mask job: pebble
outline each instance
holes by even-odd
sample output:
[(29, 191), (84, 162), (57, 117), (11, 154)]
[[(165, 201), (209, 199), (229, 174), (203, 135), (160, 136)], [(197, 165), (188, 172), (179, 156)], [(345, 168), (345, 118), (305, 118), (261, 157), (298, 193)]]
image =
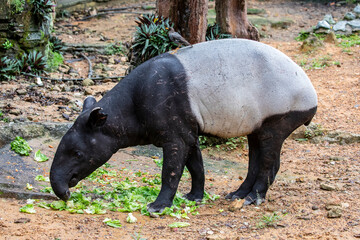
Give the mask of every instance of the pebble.
[(55, 86), (52, 88), (52, 92), (53, 91), (61, 92), (61, 90), (59, 86)]
[(230, 210), (228, 211), (234, 212), (243, 208), (243, 205), (245, 201), (244, 199), (239, 199), (241, 200), (234, 200), (230, 205), (228, 209)]
[(82, 83), (83, 86), (90, 86), (94, 85), (94, 81), (88, 78), (87, 78), (83, 80)]
[(9, 113), (13, 115), (18, 116), (22, 114), (21, 110), (17, 109), (12, 109), (12, 111), (11, 109)]
[(89, 95), (93, 95), (93, 90), (89, 88), (85, 88), (84, 91), (84, 95), (88, 96)]
[(342, 211), (340, 207), (333, 207), (335, 208), (330, 209), (327, 214), (327, 217), (330, 218), (340, 218), (342, 215)]
[(332, 185), (326, 183), (322, 183), (321, 185), (320, 183), (320, 189), (328, 191), (335, 191), (336, 189), (336, 187)]
[(74, 97), (77, 98), (81, 98), (82, 96), (82, 94), (78, 92), (76, 93), (74, 93)]
[(344, 17), (345, 20), (354, 20), (356, 18), (355, 14), (351, 12), (347, 12)]
[(17, 89), (16, 92), (18, 95), (25, 95), (27, 93), (26, 89)]
[(312, 206), (312, 210), (318, 210), (320, 208), (318, 206), (314, 205)]
[(40, 77), (37, 77), (36, 80), (36, 84), (41, 87), (44, 86), (44, 85)]

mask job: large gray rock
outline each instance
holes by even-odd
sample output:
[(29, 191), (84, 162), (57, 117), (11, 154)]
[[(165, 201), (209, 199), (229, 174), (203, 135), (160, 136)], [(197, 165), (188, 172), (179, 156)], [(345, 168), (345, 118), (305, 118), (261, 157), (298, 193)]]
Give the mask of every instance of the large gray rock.
[(356, 18), (355, 14), (351, 12), (347, 12), (344, 17), (344, 20), (354, 20)]
[(41, 137), (45, 135), (49, 135), (55, 137), (62, 137), (67, 131), (71, 127), (72, 123), (44, 123), (26, 122), (24, 123), (11, 123), (0, 126), (0, 147), (14, 140), (16, 136), (20, 136), (26, 139)]
[(336, 34), (340, 34), (349, 35), (352, 33), (352, 29), (350, 25), (347, 24), (350, 22), (346, 21), (340, 21), (333, 26), (333, 30)]
[(320, 29), (322, 28), (327, 29), (331, 29), (331, 26), (328, 21), (324, 20), (322, 20), (318, 22), (315, 28), (316, 29)]
[(360, 17), (360, 5), (358, 5), (354, 8), (353, 12), (357, 15), (355, 16)]
[(348, 25), (350, 25), (352, 29), (353, 33), (355, 31), (360, 31), (360, 19), (356, 19), (354, 20), (353, 20), (349, 22), (348, 21)]
[(327, 14), (325, 15), (323, 20), (327, 22), (331, 25), (334, 25), (336, 23), (331, 14)]

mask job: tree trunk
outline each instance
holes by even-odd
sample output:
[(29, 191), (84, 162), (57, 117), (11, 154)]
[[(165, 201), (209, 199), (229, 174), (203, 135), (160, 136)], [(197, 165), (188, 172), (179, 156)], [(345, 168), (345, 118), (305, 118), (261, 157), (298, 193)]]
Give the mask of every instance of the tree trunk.
[(247, 7), (246, 0), (216, 0), (215, 5), (216, 3), (216, 21), (224, 32), (229, 33), (234, 37), (250, 39), (258, 41), (260, 39), (258, 30), (248, 21), (247, 16)]
[(205, 41), (207, 25), (208, 0), (157, 0), (157, 10), (158, 14), (165, 17), (169, 17), (174, 24), (174, 29), (178, 32), (186, 39), (192, 44), (200, 42)]

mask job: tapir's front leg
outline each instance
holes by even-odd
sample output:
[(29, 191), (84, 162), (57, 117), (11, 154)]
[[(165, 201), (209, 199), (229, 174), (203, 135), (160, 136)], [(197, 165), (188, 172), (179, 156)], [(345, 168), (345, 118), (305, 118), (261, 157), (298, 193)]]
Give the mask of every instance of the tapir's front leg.
[(172, 203), (178, 187), (179, 182), (183, 172), (189, 148), (181, 139), (176, 139), (174, 142), (163, 144), (163, 154), (164, 156), (162, 172), (162, 185), (161, 190), (155, 202), (148, 205), (148, 212), (161, 212), (167, 207), (171, 207)]

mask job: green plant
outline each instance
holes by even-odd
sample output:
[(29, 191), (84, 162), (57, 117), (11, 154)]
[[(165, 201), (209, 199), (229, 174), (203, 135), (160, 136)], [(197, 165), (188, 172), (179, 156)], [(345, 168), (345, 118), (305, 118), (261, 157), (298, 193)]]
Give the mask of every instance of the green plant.
[(210, 136), (199, 136), (199, 138), (200, 148), (203, 149), (209, 147), (216, 147), (216, 149), (220, 150), (229, 151), (233, 150), (239, 147), (243, 148), (246, 142), (246, 137), (236, 137), (225, 139), (227, 138), (222, 138)]
[(19, 71), (19, 62), (15, 59), (11, 59), (5, 56), (6, 57), (1, 58), (0, 61), (0, 80), (3, 80), (12, 79), (16, 73), (17, 74)]
[(7, 50), (13, 47), (13, 45), (7, 38), (6, 40), (2, 45), (5, 50)]
[(50, 18), (50, 13), (54, 12), (55, 3), (50, 0), (31, 0), (31, 3), (33, 7), (33, 12), (38, 16), (38, 20), (41, 22), (45, 20), (49, 20)]
[(35, 50), (34, 50), (29, 53), (24, 53), (19, 61), (20, 71), (21, 72), (27, 73), (32, 72), (37, 74), (42, 72), (46, 69), (47, 65), (46, 64), (46, 60), (43, 54), (42, 53)]
[(12, 141), (10, 145), (11, 145), (11, 149), (17, 153), (21, 155), (28, 156), (32, 150), (27, 141), (22, 138), (23, 137), (17, 136), (14, 141)]
[(342, 35), (337, 35), (337, 38), (341, 40), (340, 45), (340, 46), (345, 49), (358, 45), (359, 47), (360, 43), (360, 35), (358, 34), (353, 34), (348, 36)]
[(64, 42), (63, 44), (62, 40), (55, 36), (51, 36), (49, 39), (49, 47), (52, 52), (57, 52), (59, 53), (63, 50), (64, 46)]
[(110, 44), (106, 47), (105, 51), (106, 55), (110, 55), (123, 54), (124, 52), (124, 48), (121, 42), (115, 42), (117, 43)]
[(49, 70), (51, 72), (57, 70), (60, 65), (63, 64), (64, 60), (64, 58), (61, 53), (57, 52), (55, 52), (49, 51), (48, 55), (47, 64), (47, 70)]
[(267, 227), (276, 227), (277, 222), (281, 220), (284, 215), (286, 215), (287, 214), (283, 214), (282, 217), (275, 212), (274, 213), (265, 215), (263, 215), (259, 222), (257, 224), (257, 228), (261, 228), (260, 229)]
[(206, 33), (206, 41), (209, 41), (219, 39), (231, 38), (232, 37), (231, 34), (222, 33), (219, 25), (215, 23), (211, 25), (211, 24), (208, 25)]
[(318, 124), (313, 124), (315, 125), (312, 125), (308, 127), (307, 128), (304, 133), (304, 137), (308, 139), (311, 139), (317, 136), (321, 136), (325, 134), (325, 130), (323, 129), (322, 125)]
[(130, 50), (130, 61), (131, 65), (135, 67), (148, 60), (158, 55), (166, 52), (176, 48), (178, 46), (169, 39), (168, 34), (169, 28), (173, 26), (169, 19), (154, 15), (146, 15), (139, 17), (136, 22), (138, 26), (136, 27), (135, 38), (134, 42)]
[(12, 13), (15, 14), (20, 12), (24, 10), (25, 0), (11, 0), (10, 2), (11, 10), (12, 8)]
[(326, 33), (314, 33), (310, 34), (310, 32), (301, 31), (294, 39), (297, 41), (301, 41), (301, 42), (307, 39), (310, 35), (314, 35), (315, 36), (321, 41), (323, 41), (325, 39), (326, 35)]

